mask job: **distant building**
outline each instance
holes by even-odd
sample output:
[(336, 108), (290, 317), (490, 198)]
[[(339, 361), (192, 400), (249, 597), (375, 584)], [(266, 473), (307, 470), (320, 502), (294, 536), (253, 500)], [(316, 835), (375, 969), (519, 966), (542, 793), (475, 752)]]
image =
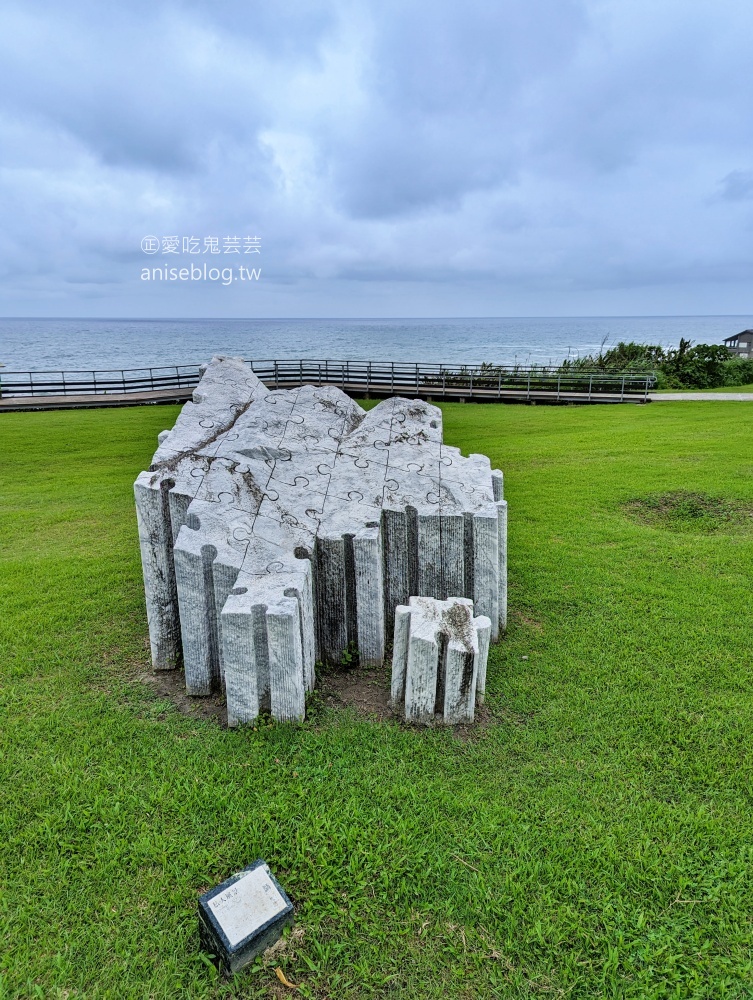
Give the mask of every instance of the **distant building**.
[(749, 329), (725, 339), (724, 343), (731, 352), (742, 358), (753, 358), (753, 329)]

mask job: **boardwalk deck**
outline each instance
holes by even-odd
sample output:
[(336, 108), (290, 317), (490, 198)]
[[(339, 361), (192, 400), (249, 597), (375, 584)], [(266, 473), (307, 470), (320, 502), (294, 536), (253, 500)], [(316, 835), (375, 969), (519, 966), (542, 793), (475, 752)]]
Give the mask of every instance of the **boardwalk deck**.
[[(440, 365), (301, 360), (251, 362), (255, 374), (271, 389), (288, 389), (305, 384), (336, 385), (351, 396), (381, 398), (393, 396), (418, 397), (439, 401), (514, 402), (561, 404), (648, 402), (654, 379), (650, 374), (564, 373), (544, 370), (480, 366), (465, 367), (459, 370)], [(0, 410), (33, 410), (171, 403), (188, 400), (202, 373), (199, 365), (100, 372), (8, 372), (3, 377)]]

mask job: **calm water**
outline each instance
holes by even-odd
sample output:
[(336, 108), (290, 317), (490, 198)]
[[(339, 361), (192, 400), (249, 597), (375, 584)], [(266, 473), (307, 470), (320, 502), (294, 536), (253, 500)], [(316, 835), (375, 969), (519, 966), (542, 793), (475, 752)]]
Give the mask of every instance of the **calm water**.
[(0, 319), (0, 360), (8, 371), (105, 369), (199, 363), (216, 353), (263, 359), (307, 358), (448, 363), (526, 363), (558, 361), (568, 356), (597, 352), (601, 346), (629, 340), (673, 346), (684, 336), (696, 343), (718, 343), (730, 335), (753, 326), (753, 315), (748, 316), (559, 318), (332, 320), (178, 320)]

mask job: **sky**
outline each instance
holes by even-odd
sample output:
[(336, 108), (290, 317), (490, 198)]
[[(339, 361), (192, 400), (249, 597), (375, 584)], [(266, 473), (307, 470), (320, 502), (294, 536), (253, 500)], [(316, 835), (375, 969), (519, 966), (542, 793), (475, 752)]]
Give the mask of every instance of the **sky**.
[(369, 317), (743, 314), (753, 304), (753, 76), (750, 65), (753, 6), (740, 0), (398, 0), (274, 4), (248, 0), (8, 2), (0, 1), (0, 315), (108, 317)]

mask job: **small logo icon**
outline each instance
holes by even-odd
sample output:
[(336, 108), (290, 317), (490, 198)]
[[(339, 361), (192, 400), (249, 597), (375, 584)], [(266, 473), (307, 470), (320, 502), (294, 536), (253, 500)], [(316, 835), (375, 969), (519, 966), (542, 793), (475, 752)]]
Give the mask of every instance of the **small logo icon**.
[(157, 253), (161, 245), (159, 237), (154, 236), (145, 236), (141, 241), (141, 248), (144, 253), (151, 254)]

